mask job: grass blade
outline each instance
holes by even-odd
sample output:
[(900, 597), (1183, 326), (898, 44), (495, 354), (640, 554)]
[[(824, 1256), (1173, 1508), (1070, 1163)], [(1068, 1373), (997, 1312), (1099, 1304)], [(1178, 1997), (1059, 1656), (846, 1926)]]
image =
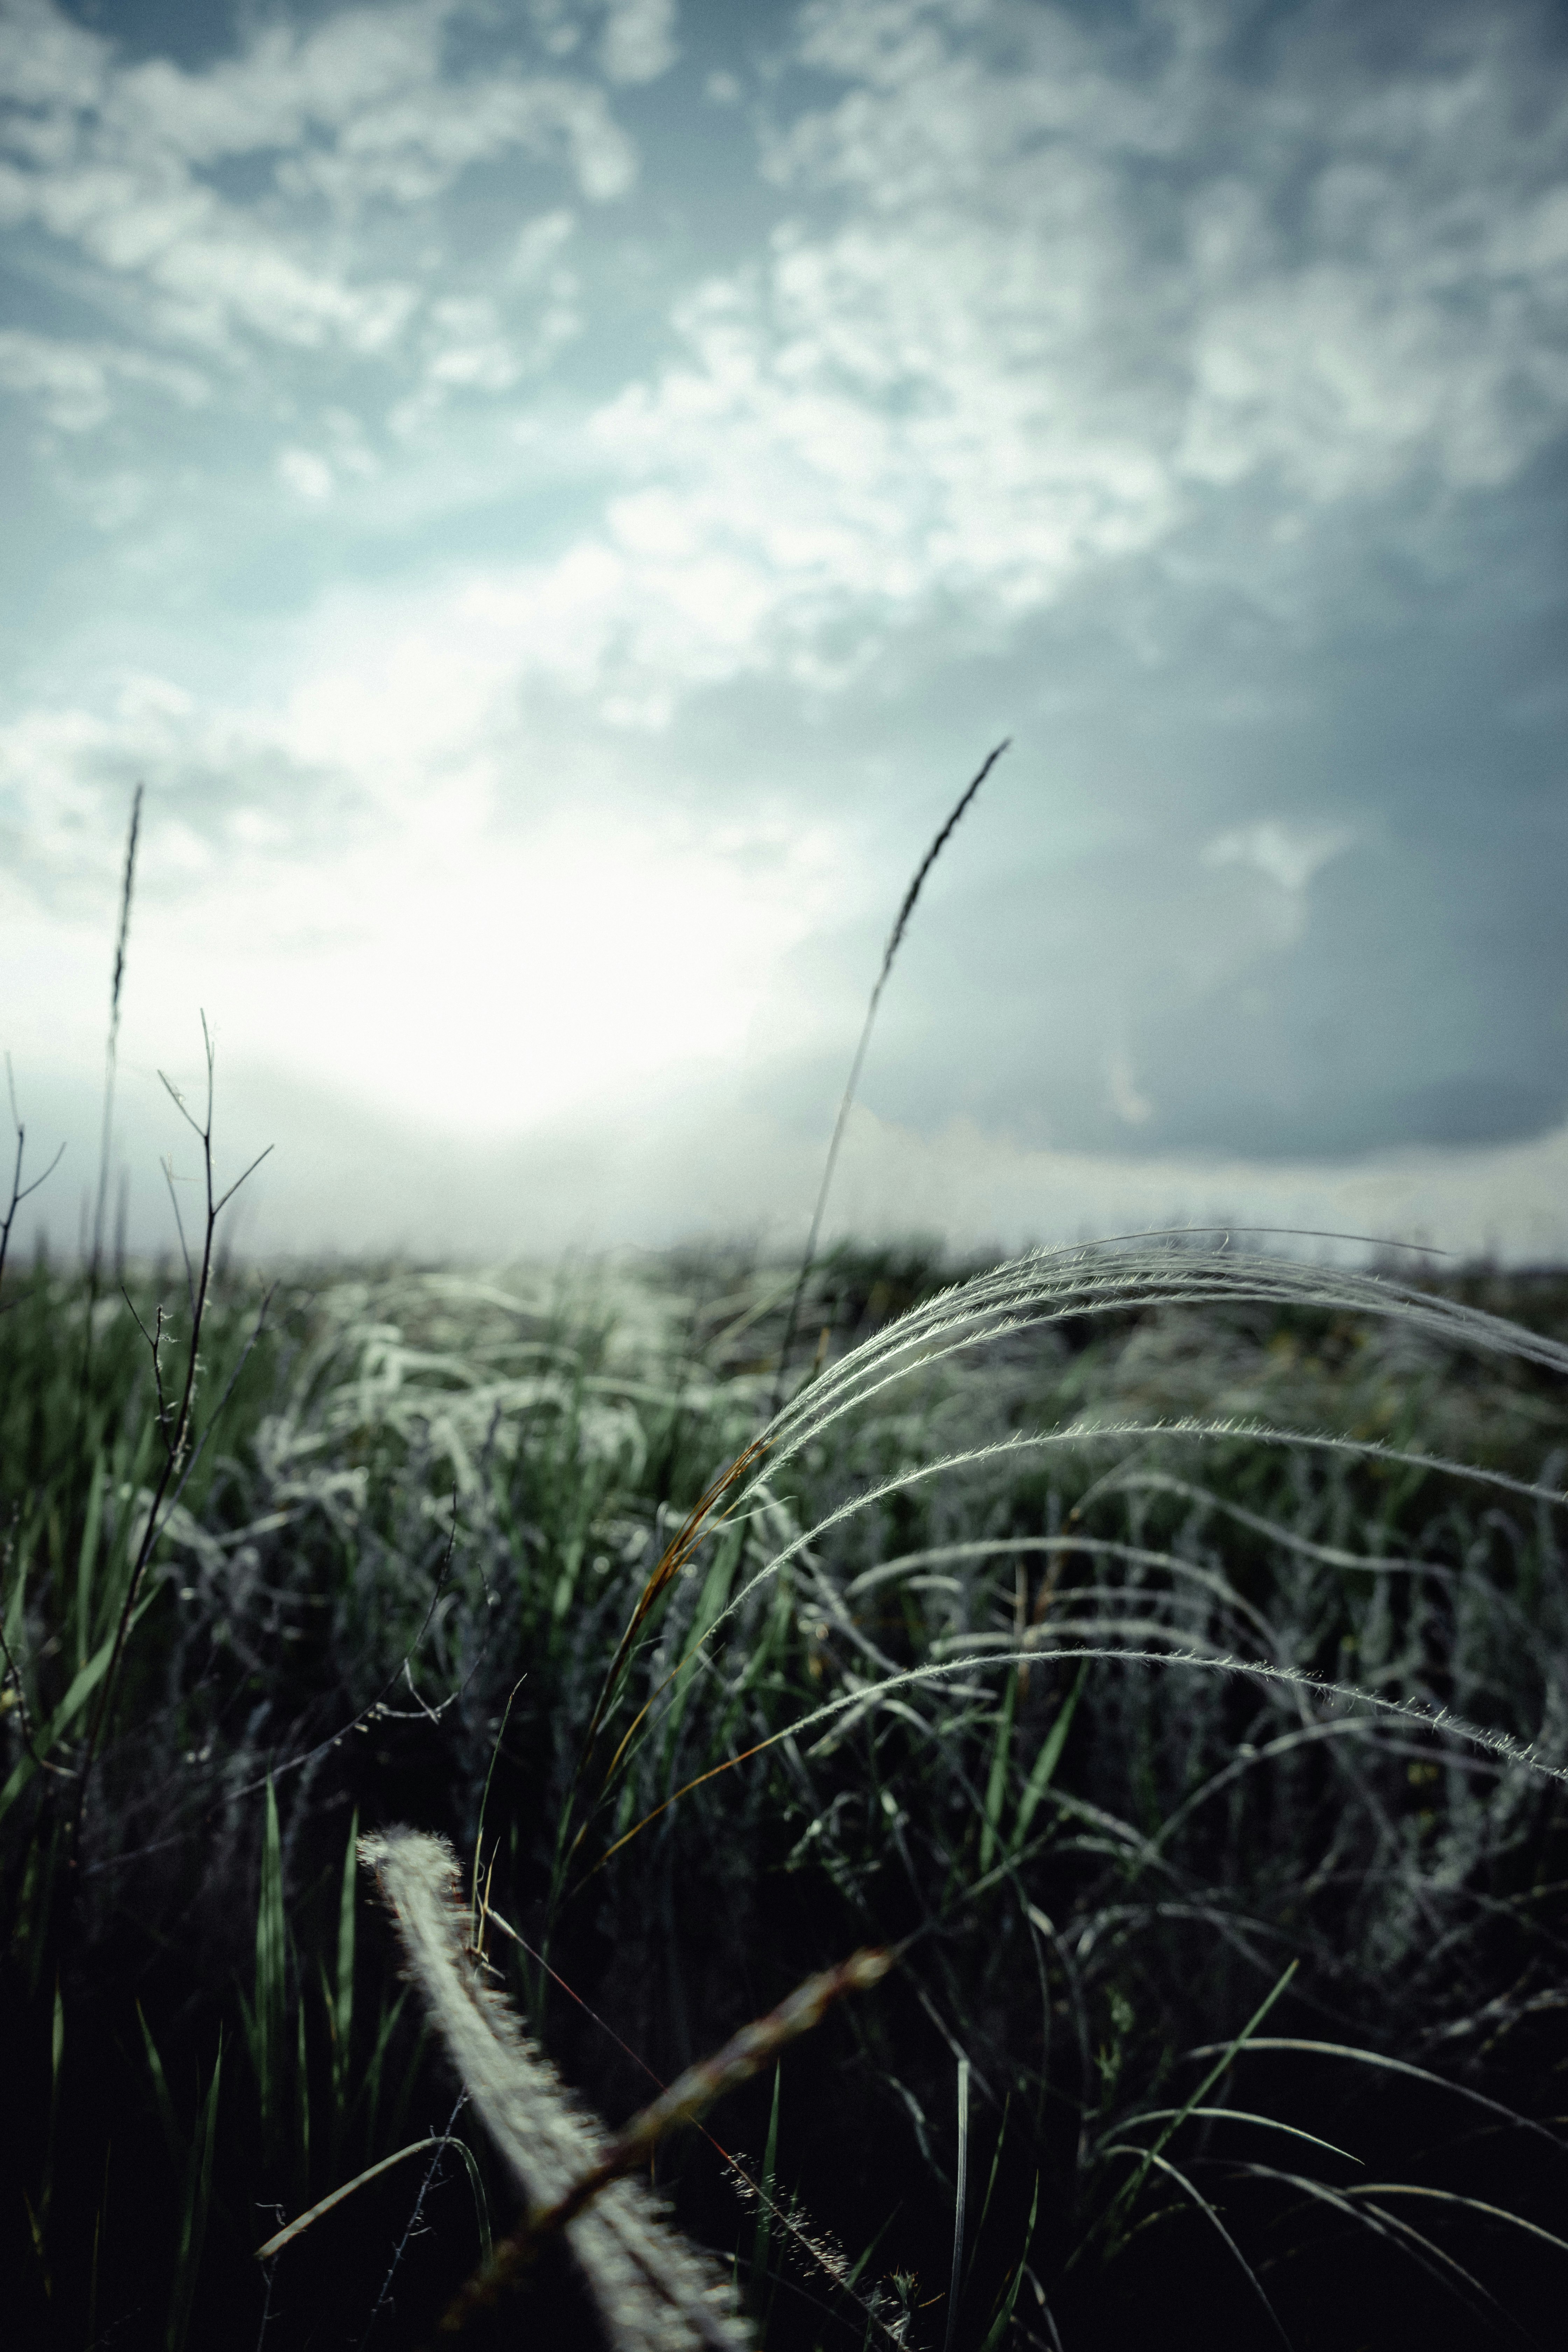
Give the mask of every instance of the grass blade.
[(967, 2183), (969, 2126), (970, 2061), (966, 2056), (959, 2058), (957, 2073), (957, 2167), (955, 2189), (953, 2247), (943, 2352), (952, 2352), (957, 2323), (962, 2278)]
[(283, 2073), (287, 2006), (287, 1934), (283, 1903), (280, 1835), (275, 1792), (270, 1777), (267, 1781), (256, 1929), (251, 2053), (258, 2083), (263, 2147), (268, 2168), (275, 2162), (284, 2112)]
[(1012, 2320), (1034, 2232), (1039, 2200), (1039, 2176), (1037, 2171), (1030, 2209), (1023, 2246), (1003, 2304), (981, 2347), (981, 2352), (996, 2352)]
[(1225, 2049), (1186, 2103), (1172, 2116), (1152, 2147), (1142, 2152), (1138, 2168), (1114, 2198), (1105, 2218), (1113, 2251), (1121, 2239), (1119, 2218), (1134, 2200), (1148, 2173), (1168, 2142), (1232, 2063), (1289, 1984), (1300, 1963), (1292, 1960), (1239, 2034)]
[(170, 2315), (165, 2339), (165, 2352), (183, 2352), (193, 2308), (210, 2203), (222, 2061), (221, 2042), (205, 2098), (201, 2100), (186, 2166), (184, 2200), (176, 2248)]
[(777, 2149), (780, 2110), (782, 2065), (775, 2064), (769, 2125), (765, 2143), (761, 2193), (758, 2207), (749, 2281), (749, 2291), (753, 2304), (758, 2298), (766, 2272), (770, 2243), (770, 2220), (776, 2204)]

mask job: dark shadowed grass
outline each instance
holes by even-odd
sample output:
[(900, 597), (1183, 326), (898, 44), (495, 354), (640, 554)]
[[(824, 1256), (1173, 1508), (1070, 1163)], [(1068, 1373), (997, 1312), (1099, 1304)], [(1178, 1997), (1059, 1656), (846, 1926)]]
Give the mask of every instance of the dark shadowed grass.
[[(1545, 2293), (1560, 2294), (1568, 1625), (1561, 1544), (1564, 1295), (1544, 1281), (1497, 1297), (1146, 1242), (1026, 1259), (942, 1294), (933, 1264), (838, 1254), (811, 1276), (823, 1360), (735, 1477), (774, 1372), (786, 1285), (746, 1261), (471, 1277), (395, 1269), (282, 1285), (258, 1339), (257, 1287), (238, 1274), (208, 1285), (197, 1411), (226, 1403), (146, 1560), (78, 1851), (69, 1845), (88, 1727), (78, 1689), (121, 1621), (164, 1457), (150, 1355), (124, 1306), (102, 1301), (86, 1411), (78, 1411), (83, 1284), (43, 1266), (15, 1281), (0, 1339), (6, 1677), (0, 1803), (7, 2079), (20, 2086), (0, 2224), (28, 2341), (180, 2341), (417, 2343), (516, 2212), (515, 2194), (411, 2008), (385, 1926), (354, 1885), (354, 1835), (405, 1821), (457, 1844), (490, 1969), (562, 2070), (613, 2123), (809, 1976), (859, 1945), (900, 1945), (900, 1968), (656, 2161), (683, 2227), (728, 2258), (768, 2345), (937, 2344), (1195, 2342), (1515, 2341)], [(542, 2261), (522, 2288), (539, 2341), (593, 2340), (570, 2278)], [(255, 2248), (372, 2166), (385, 2168), (261, 2264)], [(177, 1286), (146, 1268), (128, 1287), (148, 1329)], [(967, 2190), (955, 2231), (963, 2079)]]

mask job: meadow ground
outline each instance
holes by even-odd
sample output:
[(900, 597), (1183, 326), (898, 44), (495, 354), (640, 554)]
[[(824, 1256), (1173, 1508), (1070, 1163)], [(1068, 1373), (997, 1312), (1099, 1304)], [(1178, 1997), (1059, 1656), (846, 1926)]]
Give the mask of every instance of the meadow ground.
[[(692, 2241), (714, 2251), (768, 2347), (1207, 2345), (1554, 2342), (1567, 2279), (1568, 1580), (1563, 1565), (1568, 1276), (1366, 1278), (1192, 1242), (1057, 1253), (961, 1288), (930, 1254), (837, 1251), (816, 1268), (771, 1443), (689, 1517), (768, 1422), (792, 1275), (721, 1251), (595, 1267), (292, 1270), (269, 1291), (251, 1270), (132, 1266), (119, 1287), (44, 1264), (8, 1271), (0, 1324), (0, 1918), (2, 1922), (0, 2245), (10, 2342), (41, 2346), (416, 2346), (516, 2215), (516, 2189), (428, 2021), (355, 1840), (398, 1822), (442, 1833), (458, 1855), (490, 1976), (575, 2089), (615, 2125), (807, 1976), (876, 1945), (897, 1962), (642, 2163)], [(592, 2344), (597, 2324), (557, 2242), (465, 2332), (473, 2343)], [(258, 2246), (374, 2166), (384, 2168), (264, 2261)]]

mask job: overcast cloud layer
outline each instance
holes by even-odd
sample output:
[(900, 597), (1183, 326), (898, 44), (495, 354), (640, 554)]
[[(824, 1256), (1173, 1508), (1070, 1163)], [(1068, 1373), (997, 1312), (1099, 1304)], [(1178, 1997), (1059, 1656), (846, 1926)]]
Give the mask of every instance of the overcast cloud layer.
[(839, 1216), (1005, 1242), (1184, 1213), (1344, 1223), (1533, 1255), (1568, 1251), (1568, 19), (1531, 2), (1038, 0), (430, 0), (371, 7), (0, 5), (0, 1024), (32, 1141), (72, 1143), (51, 1218), (64, 1236), (90, 1165), (119, 870), (132, 782), (148, 790), (120, 1060), (139, 1229), (157, 1230), (158, 1066), (190, 1076), (207, 1009), (232, 1142), (279, 1142), (252, 1215), (256, 1244), (508, 1248), (802, 1225), (887, 926), (925, 842), (992, 742), (1014, 742), (931, 877), (882, 1007)]

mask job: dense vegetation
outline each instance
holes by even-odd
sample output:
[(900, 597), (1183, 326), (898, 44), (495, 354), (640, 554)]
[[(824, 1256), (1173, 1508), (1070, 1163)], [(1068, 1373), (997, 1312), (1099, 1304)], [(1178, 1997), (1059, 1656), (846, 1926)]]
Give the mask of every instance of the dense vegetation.
[[(13, 2341), (46, 2346), (419, 2344), (510, 2213), (505, 2181), (399, 1976), (389, 1927), (354, 1866), (355, 1833), (399, 1821), (445, 1832), (476, 1874), (489, 1964), (572, 2084), (613, 2120), (805, 1977), (868, 1943), (899, 1946), (899, 1965), (656, 2161), (683, 2228), (725, 2255), (768, 2347), (1289, 2343), (1309, 2347), (1517, 2340), (1564, 2287), (1568, 1596), (1562, 1544), (1568, 1280), (1389, 1283), (1181, 1244), (1043, 1256), (932, 1306), (946, 1274), (928, 1256), (837, 1253), (816, 1270), (784, 1414), (683, 1542), (682, 1523), (767, 1419), (790, 1274), (715, 1252), (595, 1269), (292, 1273), (268, 1292), (248, 1270), (132, 1266), (119, 1287), (44, 1264), (8, 1271), (0, 1330), (0, 1902), (5, 2132), (0, 2241)], [(473, 2341), (589, 2342), (565, 2263), (542, 2262)], [(259, 2244), (331, 2189), (407, 2151), (264, 2263)]]

